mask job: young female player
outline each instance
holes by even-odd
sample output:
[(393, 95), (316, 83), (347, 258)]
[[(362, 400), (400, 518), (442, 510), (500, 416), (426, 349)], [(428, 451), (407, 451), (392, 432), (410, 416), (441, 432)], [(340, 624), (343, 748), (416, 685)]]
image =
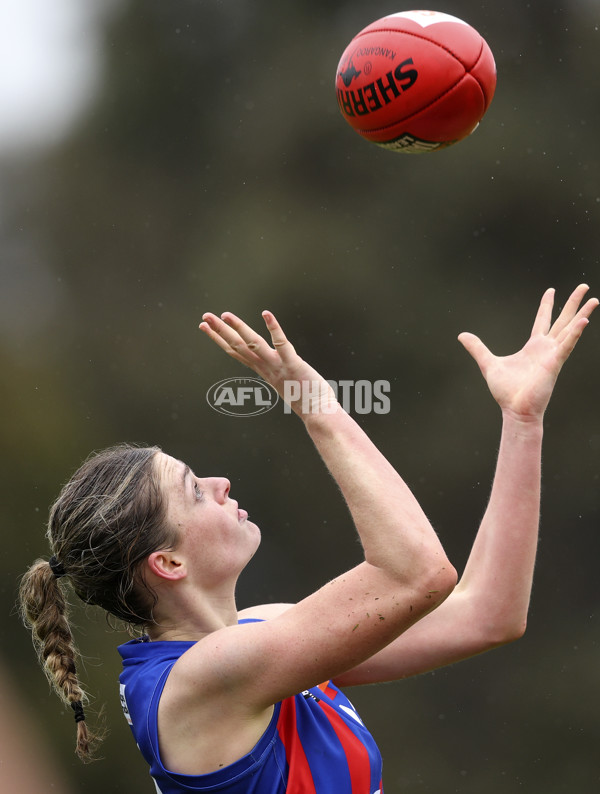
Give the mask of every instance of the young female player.
[[(325, 380), (298, 356), (271, 312), (262, 313), (273, 346), (233, 314), (206, 314), (200, 327), (222, 349), (266, 379), (281, 394), (299, 394), (291, 403), (342, 492), (364, 549), (364, 561), (294, 605), (271, 604), (238, 611), (235, 602), (236, 579), (259, 547), (260, 531), (229, 494), (230, 484), (225, 478), (197, 476), (186, 465), (155, 448), (118, 447), (90, 457), (65, 487), (51, 511), (48, 534), (53, 557), (36, 561), (23, 578), (20, 599), (47, 672), (59, 695), (74, 708), (78, 731), (78, 752), (84, 759), (90, 755), (82, 692), (75, 670), (75, 651), (60, 580), (66, 576), (79, 597), (146, 631), (122, 647), (121, 699), (126, 717), (161, 794), (213, 790), (230, 794), (374, 794), (382, 790), (381, 759), (374, 741), (339, 687), (398, 679), (457, 661), (520, 637), (525, 629), (537, 540), (543, 415), (559, 371), (574, 347), (598, 302), (592, 298), (579, 307), (588, 288), (582, 284), (573, 293), (552, 325), (553, 290), (542, 297), (530, 339), (518, 353), (504, 358), (494, 356), (477, 337), (464, 333), (458, 338), (475, 360), (502, 412), (502, 436), (491, 497), (460, 583), (421, 507), (396, 471), (339, 405)], [(285, 388), (288, 382), (302, 383), (302, 390)]]

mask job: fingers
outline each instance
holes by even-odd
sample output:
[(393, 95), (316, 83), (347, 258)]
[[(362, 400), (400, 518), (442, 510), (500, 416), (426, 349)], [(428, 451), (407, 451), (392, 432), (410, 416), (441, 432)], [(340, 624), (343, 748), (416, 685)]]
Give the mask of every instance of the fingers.
[(532, 329), (531, 335), (541, 334), (546, 335), (550, 330), (555, 291), (554, 288), (548, 288), (542, 297)]
[(292, 355), (295, 354), (295, 349), (289, 341), (272, 312), (266, 310), (262, 312), (262, 316), (265, 322), (266, 326), (270, 333), (273, 346), (279, 353), (283, 361), (287, 362)]
[(599, 302), (596, 298), (590, 298), (579, 310), (574, 317), (560, 332), (556, 338), (556, 340), (560, 347), (564, 361), (569, 356), (589, 322), (589, 317), (596, 308)]
[(562, 338), (558, 338), (559, 346), (560, 366), (564, 363), (571, 353), (582, 334), (589, 321), (587, 318), (583, 317), (575, 321), (567, 328), (562, 333)]
[(203, 316), (203, 321), (199, 326), (200, 330), (204, 333), (219, 347), (226, 353), (233, 358), (243, 363), (247, 363), (244, 358), (237, 351), (226, 339), (226, 325), (219, 318), (214, 315), (208, 313)]
[(223, 324), (223, 335), (234, 349), (246, 349), (254, 353), (267, 349), (268, 345), (264, 338), (238, 317), (234, 314), (230, 312), (225, 312), (221, 314), (221, 320)]
[(463, 332), (458, 337), (459, 341), (476, 362), (484, 375), (488, 363), (493, 358), (493, 354), (479, 338), (473, 334), (467, 332)]
[(549, 335), (554, 337), (558, 346), (558, 357), (560, 368), (570, 355), (582, 334), (589, 321), (589, 317), (598, 305), (598, 301), (595, 297), (587, 300), (584, 305), (578, 308), (589, 287), (585, 284), (580, 284), (573, 292), (565, 304), (562, 311), (550, 330)]
[[(202, 322), (199, 327), (205, 333), (222, 349), (231, 356), (247, 364), (252, 364), (259, 360), (264, 360), (274, 352), (265, 339), (237, 316), (230, 312), (225, 312), (219, 317), (211, 313), (204, 313)], [(270, 333), (273, 346), (283, 362), (296, 352), (287, 338), (272, 312), (266, 310), (261, 314)]]
[[(577, 311), (584, 296), (589, 289), (588, 284), (580, 284), (573, 292), (565, 304), (560, 314), (550, 329), (550, 333), (556, 337), (558, 337), (574, 318), (582, 316), (590, 316), (581, 314), (581, 311)], [(590, 314), (593, 308), (589, 310)]]
[(204, 313), (202, 322), (199, 327), (205, 333), (223, 350), (233, 358), (251, 367), (260, 357), (258, 354), (262, 346), (268, 350), (268, 345), (260, 336), (233, 314), (226, 312), (219, 317), (211, 313)]

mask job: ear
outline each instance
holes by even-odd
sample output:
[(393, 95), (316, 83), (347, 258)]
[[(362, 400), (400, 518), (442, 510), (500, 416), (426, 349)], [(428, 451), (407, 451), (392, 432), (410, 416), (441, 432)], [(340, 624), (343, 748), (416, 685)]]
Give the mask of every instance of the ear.
[(175, 581), (180, 580), (186, 577), (187, 573), (186, 567), (182, 559), (172, 551), (164, 550), (151, 553), (147, 559), (148, 568), (157, 577), (164, 580)]

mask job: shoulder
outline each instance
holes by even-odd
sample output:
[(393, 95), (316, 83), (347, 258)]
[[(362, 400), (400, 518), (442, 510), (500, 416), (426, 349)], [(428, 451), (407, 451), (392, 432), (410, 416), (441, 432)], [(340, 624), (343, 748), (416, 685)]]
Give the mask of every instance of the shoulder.
[(236, 690), (247, 687), (249, 679), (256, 679), (256, 668), (264, 657), (266, 647), (270, 649), (272, 644), (270, 622), (291, 608), (293, 604), (273, 603), (249, 607), (237, 612), (238, 623), (221, 628), (190, 644), (184, 653), (180, 654), (172, 668), (165, 691), (169, 698), (177, 701), (181, 698), (188, 703), (193, 703), (195, 697), (206, 706), (209, 691), (216, 699), (236, 697)]
[(268, 620), (275, 618), (282, 614), (294, 605), (293, 604), (285, 603), (270, 603), (246, 608), (238, 611), (238, 619), (241, 620), (247, 619)]

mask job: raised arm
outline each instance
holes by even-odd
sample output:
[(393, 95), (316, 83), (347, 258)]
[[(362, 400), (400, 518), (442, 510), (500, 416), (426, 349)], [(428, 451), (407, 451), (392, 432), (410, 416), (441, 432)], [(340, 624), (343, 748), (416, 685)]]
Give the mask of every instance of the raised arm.
[[(226, 645), (235, 634), (236, 675), (244, 680), (244, 698), (257, 700), (264, 706), (344, 672), (379, 651), (425, 614), (444, 600), (455, 584), (455, 572), (446, 557), (440, 543), (418, 503), (397, 472), (338, 403), (326, 380), (298, 356), (271, 312), (262, 313), (271, 336), (272, 348), (263, 338), (233, 314), (205, 315), (200, 328), (233, 358), (245, 364), (271, 383), (282, 396), (295, 395), (290, 401), (344, 495), (364, 549), (364, 562), (331, 582), (273, 620), (253, 626), (252, 633), (242, 626), (219, 639), (218, 654), (227, 658)], [(206, 659), (208, 644), (205, 639), (203, 653)]]
[(478, 364), (490, 390), (502, 410), (502, 432), (496, 471), (489, 501), (461, 580), (449, 598), (433, 613), (428, 615), (375, 657), (339, 679), (337, 683), (354, 684), (396, 679), (457, 661), (518, 638), (525, 630), (537, 544), (540, 500), (542, 421), (559, 372), (581, 335), (599, 301), (594, 298), (579, 306), (588, 288), (581, 284), (572, 294), (555, 322), (551, 324), (554, 290), (548, 290), (543, 296), (529, 340), (519, 352), (507, 357), (496, 357), (475, 335), (463, 333), (458, 338)]

